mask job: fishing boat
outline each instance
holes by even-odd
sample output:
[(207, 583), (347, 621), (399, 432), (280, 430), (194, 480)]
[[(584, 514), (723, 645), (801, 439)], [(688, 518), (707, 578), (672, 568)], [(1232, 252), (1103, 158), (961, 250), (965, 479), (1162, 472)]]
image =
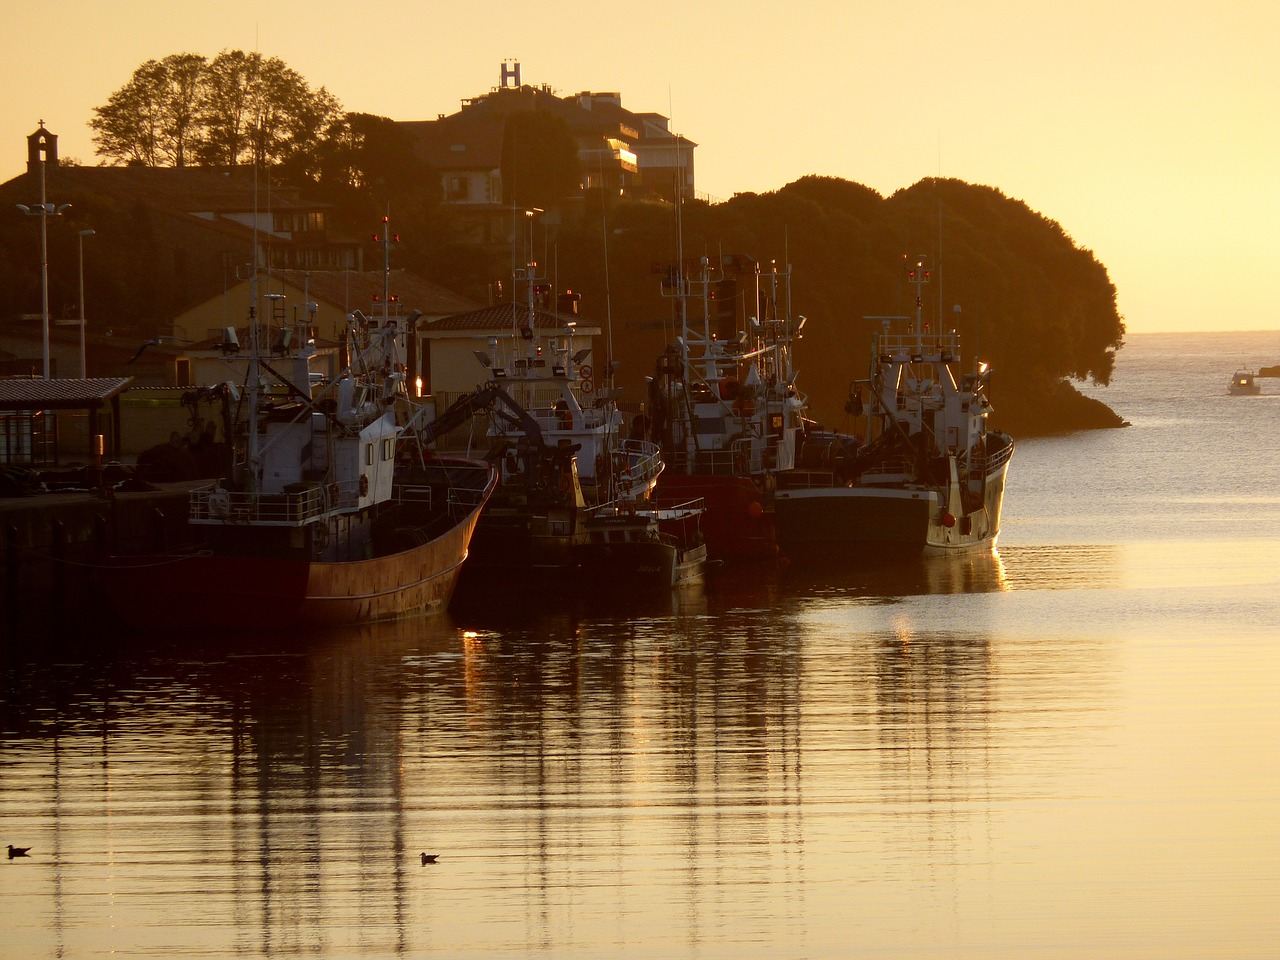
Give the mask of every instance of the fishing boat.
[(622, 438), (625, 420), (618, 407), (610, 363), (601, 364), (598, 383), (588, 359), (592, 349), (576, 339), (573, 313), (548, 314), (539, 304), (550, 288), (531, 259), (513, 274), (512, 329), (506, 336), (490, 338), (474, 355), (491, 379), (440, 416), (442, 430), (451, 431), (476, 414), (486, 415), (485, 457), (498, 468), (500, 483), (478, 524), (471, 557), (463, 577), (463, 589), (470, 594), (482, 593), (494, 583), (541, 585), (572, 576), (577, 567), (576, 548), (588, 541), (587, 520), (597, 511), (619, 497), (641, 499), (647, 497), (663, 468), (657, 444), (642, 438)]
[[(711, 559), (726, 563), (773, 561), (777, 553), (770, 499), (780, 477), (794, 468), (800, 438), (806, 426), (807, 399), (798, 391), (792, 353), (806, 318), (793, 318), (790, 307), (789, 268), (772, 265), (766, 270), (747, 257), (725, 256), (713, 263), (710, 258), (670, 266), (663, 281), (663, 294), (675, 300), (681, 333), (658, 361), (648, 387), (646, 430), (661, 446), (666, 467), (655, 494), (665, 501), (704, 501), (704, 531)], [(755, 305), (749, 314), (738, 306), (745, 301)]]
[(1256, 382), (1257, 374), (1249, 370), (1237, 370), (1233, 375), (1228, 385), (1228, 394), (1241, 396), (1248, 395), (1257, 395), (1261, 393), (1261, 385)]
[(449, 603), (481, 512), (496, 487), (497, 471), (481, 460), (429, 457), (429, 408), (410, 399), (405, 388), (405, 334), (417, 317), (390, 316), (386, 295), (381, 318), (371, 319), (356, 310), (346, 320), (351, 363), (333, 383), (314, 388), (309, 362), (316, 348), (305, 323), (278, 330), (270, 356), (261, 351), (259, 326), (250, 307), (248, 362), (236, 359), (240, 339), (229, 327), (226, 339), (227, 363), (245, 368), (244, 387), (229, 382), (223, 390), (238, 434), (228, 476), (189, 491), (188, 544), (161, 555), (115, 555), (102, 573), (106, 595), (124, 623), (149, 629), (236, 631), (336, 625), (444, 609)]
[(574, 556), (579, 576), (590, 591), (607, 594), (646, 592), (702, 581), (707, 563), (707, 545), (700, 526), (706, 509), (702, 502), (666, 503), (653, 500), (650, 495), (665, 466), (656, 445), (646, 441), (626, 440), (614, 465), (612, 486), (617, 498), (588, 513), (583, 522), (584, 538), (574, 546)]
[[(957, 379), (960, 356), (958, 332), (931, 332), (923, 317), (923, 287), (931, 279), (922, 257), (908, 265), (908, 281), (916, 288), (914, 317), (868, 317), (880, 327), (872, 335), (869, 378), (855, 382), (846, 410), (867, 420), (866, 441), (857, 443), (843, 437), (814, 438), (826, 448), (820, 466), (803, 456), (808, 468), (787, 474), (774, 495), (775, 521), (780, 550), (790, 560), (828, 559), (876, 560), (889, 555), (941, 554), (994, 547), (999, 532), (1006, 473), (1015, 447), (1011, 437), (988, 428), (990, 367), (983, 362)], [(869, 390), (869, 405), (864, 407), (861, 390)]]
[[(499, 483), (479, 519), (461, 586), (470, 593), (487, 591), (493, 583), (540, 585), (570, 575), (577, 567), (576, 547), (587, 543), (589, 518), (607, 506), (599, 504), (585, 492), (578, 473), (579, 446), (562, 437), (552, 443), (542, 429), (542, 420), (513, 399), (504, 381), (493, 381), (459, 399), (432, 424), (443, 434), (478, 415), (488, 419), (486, 460), (494, 465)], [(617, 440), (601, 454), (608, 460), (599, 465), (600, 479), (593, 490), (616, 492), (621, 498), (646, 498), (663, 468), (657, 445), (643, 440)]]

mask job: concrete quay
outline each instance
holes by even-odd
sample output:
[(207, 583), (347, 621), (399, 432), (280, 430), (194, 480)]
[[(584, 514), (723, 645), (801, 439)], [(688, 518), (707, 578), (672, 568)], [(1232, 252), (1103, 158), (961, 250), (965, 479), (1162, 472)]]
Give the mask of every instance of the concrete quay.
[(121, 629), (104, 594), (98, 573), (110, 555), (161, 551), (183, 542), (186, 524), (188, 492), (195, 483), (171, 483), (128, 492), (111, 489), (41, 493), (0, 499), (0, 643), (38, 643), (69, 638), (76, 631), (117, 630)]

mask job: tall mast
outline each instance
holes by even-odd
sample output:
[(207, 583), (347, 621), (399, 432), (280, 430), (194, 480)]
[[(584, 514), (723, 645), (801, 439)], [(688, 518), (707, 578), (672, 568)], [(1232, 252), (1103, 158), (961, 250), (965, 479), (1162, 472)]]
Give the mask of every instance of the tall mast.
[(252, 241), (252, 264), (250, 274), (250, 288), (251, 300), (249, 312), (250, 358), (248, 369), (248, 431), (246, 453), (246, 468), (245, 489), (251, 493), (257, 493), (259, 489), (260, 456), (258, 438), (258, 427), (260, 400), (260, 352), (257, 317), (259, 256), (258, 229), (258, 166), (255, 161), (253, 190), (254, 198), (254, 211)]

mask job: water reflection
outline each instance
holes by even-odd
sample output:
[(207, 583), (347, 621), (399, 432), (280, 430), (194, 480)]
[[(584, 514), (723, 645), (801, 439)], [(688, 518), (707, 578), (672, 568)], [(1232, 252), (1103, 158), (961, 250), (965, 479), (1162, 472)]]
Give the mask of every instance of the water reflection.
[(809, 566), (786, 567), (781, 574), (782, 582), (791, 592), (890, 600), (895, 597), (921, 595), (998, 592), (1008, 589), (1004, 562), (998, 552), (993, 550), (932, 557), (899, 558), (889, 561), (873, 559), (863, 563), (820, 568)]
[[(1093, 736), (1083, 714), (1108, 698), (1096, 645), (1010, 644), (984, 624), (981, 607), (957, 619), (954, 608), (1017, 587), (1021, 560), (1011, 559), (995, 556), (885, 570), (716, 580), (653, 605), (546, 607), (517, 603), (443, 618), (367, 626), (320, 638), (292, 637), (129, 648), (77, 663), (26, 663), (8, 673), (0, 757), (0, 807), (14, 842), (32, 843), (42, 859), (0, 894), (6, 916), (34, 918), (21, 930), (26, 956), (122, 953), (381, 956), (443, 950), (449, 955), (627, 955), (733, 951), (751, 956), (780, 941), (821, 956), (836, 946), (855, 889), (857, 910), (900, 917), (891, 877), (927, 891), (970, 884), (1005, 803), (1043, 793), (1049, 756), (1058, 767)], [(422, 849), (442, 855), (432, 868), (419, 864)]]

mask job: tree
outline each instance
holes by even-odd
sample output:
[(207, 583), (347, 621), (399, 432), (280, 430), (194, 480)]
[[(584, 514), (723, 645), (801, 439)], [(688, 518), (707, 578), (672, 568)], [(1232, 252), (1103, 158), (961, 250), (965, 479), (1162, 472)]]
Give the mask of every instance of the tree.
[(327, 137), (343, 115), (338, 101), (322, 87), (313, 91), (302, 77), (278, 58), (226, 49), (210, 62), (197, 54), (177, 54), (144, 63), (104, 106), (97, 107), (91, 121), (97, 153), (117, 163), (183, 166), (192, 161), (230, 166), (246, 163), (289, 164), (295, 174), (313, 179), (319, 175), (317, 144)]
[(205, 85), (204, 120), (208, 135), (203, 159), (209, 163), (232, 166), (242, 163), (293, 165), (295, 172), (312, 180), (318, 175), (315, 146), (342, 117), (339, 102), (325, 89), (312, 90), (303, 77), (278, 58), (237, 51), (223, 51), (209, 66)]
[(196, 54), (171, 54), (161, 60), (149, 60), (135, 70), (129, 82), (113, 93), (105, 105), (95, 108), (90, 124), (95, 133), (96, 153), (121, 163), (139, 163), (151, 166), (168, 164), (184, 166), (201, 136), (200, 116), (205, 58)]
[(549, 208), (562, 198), (576, 194), (580, 189), (580, 165), (576, 143), (566, 121), (559, 117), (540, 111), (521, 111), (509, 115), (505, 122), (502, 151), (502, 173), (505, 203), (514, 206)]

